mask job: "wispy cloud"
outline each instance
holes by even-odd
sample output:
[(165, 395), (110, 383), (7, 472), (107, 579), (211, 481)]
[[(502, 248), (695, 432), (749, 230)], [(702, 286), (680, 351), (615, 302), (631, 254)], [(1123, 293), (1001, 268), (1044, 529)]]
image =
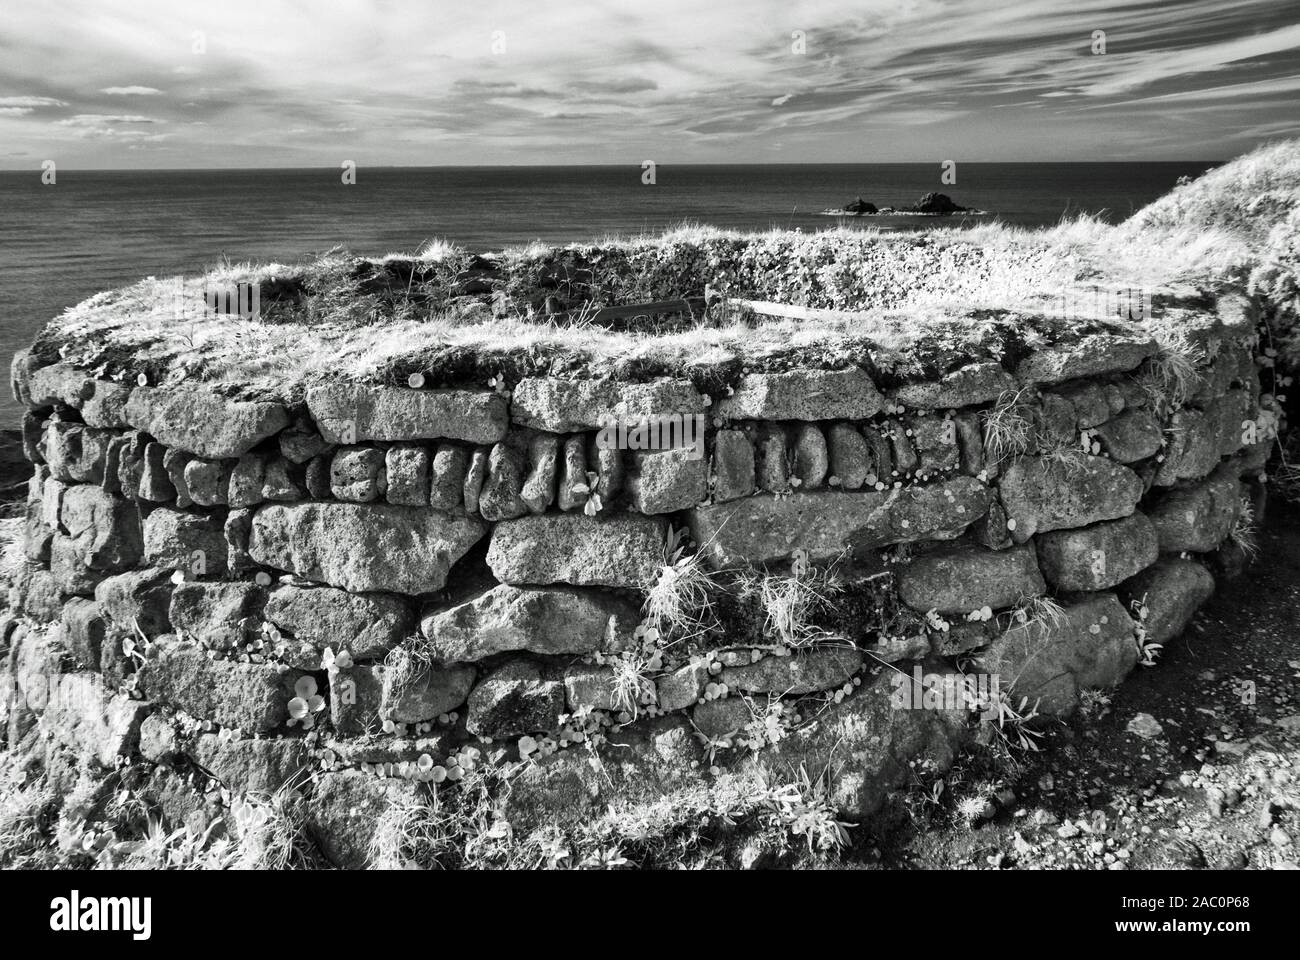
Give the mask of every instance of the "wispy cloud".
[(130, 86), (114, 86), (102, 88), (100, 92), (108, 95), (117, 96), (152, 96), (161, 95), (163, 91), (152, 87), (136, 85)]
[[(425, 0), (343, 0), (310, 8), (297, 0), (227, 0), (217, 8), (181, 8), (171, 0), (60, 0), (47, 6), (14, 5), (0, 41), (0, 140), (16, 154), (59, 157), (68, 165), (336, 165), (343, 157), (363, 163), (495, 163), (783, 160), (1092, 159), (1228, 156), (1265, 137), (1300, 133), (1294, 101), (1300, 86), (1300, 29), (1292, 12), (1274, 0), (1020, 0), (896, 0), (712, 0), (613, 0), (581, 5), (523, 5), (507, 0), (482, 0), (451, 15)], [(146, 117), (120, 108), (148, 104)]]

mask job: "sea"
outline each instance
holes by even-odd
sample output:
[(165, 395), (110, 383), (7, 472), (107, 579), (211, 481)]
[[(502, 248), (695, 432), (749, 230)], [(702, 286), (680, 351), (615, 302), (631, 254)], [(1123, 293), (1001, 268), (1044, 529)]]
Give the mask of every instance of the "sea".
[[(360, 256), (414, 251), (430, 240), (447, 240), (480, 252), (537, 240), (557, 244), (655, 232), (686, 222), (743, 230), (786, 228), (813, 231), (839, 225), (892, 231), (981, 224), (992, 220), (1029, 227), (1049, 226), (1084, 213), (1119, 222), (1173, 187), (1181, 176), (1198, 177), (1217, 161), (1125, 163), (959, 163), (944, 183), (941, 164), (660, 165), (652, 171), (636, 166), (358, 168), (351, 184), (339, 168), (109, 171), (56, 170), (54, 184), (43, 184), (41, 171), (0, 171), (0, 356), (6, 364), (13, 352), (27, 345), (44, 322), (95, 293), (142, 278), (199, 272), (224, 259), (289, 262), (340, 246)], [(883, 216), (841, 219), (822, 215), (859, 197), (880, 207), (909, 205), (933, 190), (983, 214), (945, 217)], [(5, 390), (0, 401), (0, 427), (16, 427), (22, 412)]]

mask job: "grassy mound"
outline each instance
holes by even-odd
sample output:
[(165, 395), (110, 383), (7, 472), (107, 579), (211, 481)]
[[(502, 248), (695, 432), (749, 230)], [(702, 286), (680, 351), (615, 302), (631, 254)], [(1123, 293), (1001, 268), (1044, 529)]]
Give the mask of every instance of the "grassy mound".
[[(686, 375), (705, 386), (728, 382), (745, 369), (861, 363), (884, 380), (950, 368), (969, 356), (1013, 358), (1043, 340), (1059, 340), (1115, 322), (1132, 327), (1099, 292), (1139, 289), (1150, 299), (1159, 323), (1176, 323), (1181, 310), (1205, 308), (1208, 293), (1248, 283), (1280, 300), (1294, 299), (1300, 187), (1300, 144), (1289, 142), (1261, 149), (1187, 183), (1116, 227), (1085, 217), (1039, 231), (994, 224), (893, 235), (847, 228), (743, 234), (690, 225), (659, 235), (556, 247), (533, 245), (480, 255), (440, 242), (416, 254), (363, 259), (335, 250), (302, 264), (226, 264), (202, 277), (148, 280), (90, 298), (49, 323), (38, 339), (38, 351), (112, 378), (221, 381), (249, 392), (293, 399), (314, 379), (338, 378), (400, 383), (416, 371), (436, 382), (478, 383), (535, 374), (621, 376)], [(614, 324), (594, 320), (598, 307), (702, 296), (706, 289), (729, 296), (851, 312), (851, 316), (799, 321), (704, 315), (648, 315)], [(252, 321), (204, 310), (204, 292), (215, 284), (256, 283), (261, 292), (260, 315)]]

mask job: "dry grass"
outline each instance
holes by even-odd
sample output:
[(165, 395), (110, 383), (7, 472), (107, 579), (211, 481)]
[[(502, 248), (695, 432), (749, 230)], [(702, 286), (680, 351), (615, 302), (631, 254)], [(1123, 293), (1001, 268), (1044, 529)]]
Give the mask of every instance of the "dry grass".
[[(1158, 201), (1118, 227), (1086, 216), (1038, 231), (988, 223), (971, 228), (940, 227), (915, 234), (888, 234), (842, 227), (811, 233), (776, 230), (744, 234), (689, 224), (658, 234), (553, 248), (535, 244), (495, 254), (501, 272), (490, 295), (460, 296), (455, 277), (472, 260), (468, 252), (442, 239), (428, 240), (416, 255), (361, 259), (336, 250), (297, 265), (230, 263), (179, 284), (154, 278), (88, 299), (50, 322), (39, 341), (48, 358), (56, 351), (84, 369), (132, 380), (143, 371), (152, 383), (209, 381), (250, 394), (296, 399), (312, 381), (337, 378), (400, 383), (412, 372), (433, 373), (435, 381), (476, 384), (505, 369), (514, 377), (547, 371), (557, 361), (575, 373), (634, 378), (672, 373), (709, 381), (748, 366), (864, 364), (886, 378), (915, 375), (930, 358), (997, 357), (1113, 320), (1102, 308), (1058, 317), (1057, 305), (1093, 290), (1135, 287), (1167, 306), (1199, 289), (1241, 279), (1261, 254), (1267, 236), (1300, 194), (1300, 148), (1286, 142), (1243, 157)], [(617, 329), (591, 322), (590, 314), (552, 321), (542, 302), (558, 291), (565, 310), (699, 294), (710, 284), (742, 296), (854, 311), (852, 319), (664, 322), (661, 317)], [(202, 310), (205, 283), (255, 281), (268, 291), (259, 321), (212, 315)]]

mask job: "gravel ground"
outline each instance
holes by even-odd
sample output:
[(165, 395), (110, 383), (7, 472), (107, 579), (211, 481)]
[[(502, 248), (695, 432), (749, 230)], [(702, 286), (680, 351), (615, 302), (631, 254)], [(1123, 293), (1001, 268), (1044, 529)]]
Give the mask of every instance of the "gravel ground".
[[(1167, 645), (1157, 666), (1138, 669), (1094, 716), (1053, 726), (1041, 754), (1032, 754), (1016, 777), (991, 780), (993, 797), (976, 826), (955, 825), (950, 815), (922, 830), (890, 831), (880, 837), (881, 866), (900, 868), (1015, 869), (1139, 869), (1144, 868), (1297, 869), (1300, 842), (1300, 509), (1274, 501), (1259, 539), (1260, 555), (1240, 579), (1223, 583), (1183, 636)], [(970, 794), (978, 774), (948, 778), (955, 798)]]

